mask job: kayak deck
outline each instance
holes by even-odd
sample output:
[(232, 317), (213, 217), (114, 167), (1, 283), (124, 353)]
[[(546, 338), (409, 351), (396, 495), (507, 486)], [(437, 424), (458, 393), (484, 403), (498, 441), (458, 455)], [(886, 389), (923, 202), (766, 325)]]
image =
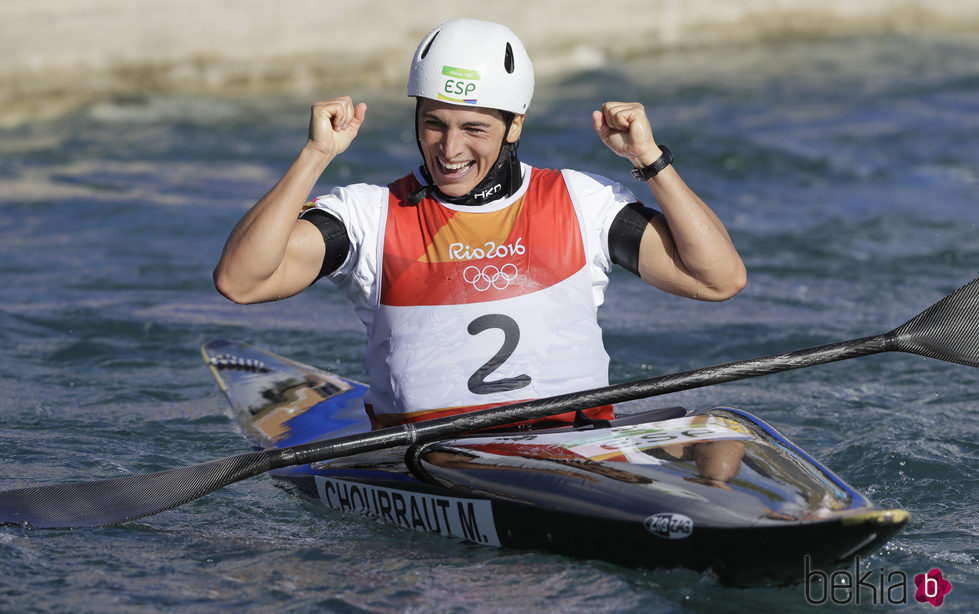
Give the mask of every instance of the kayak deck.
[[(783, 584), (801, 580), (804, 567), (830, 569), (847, 564), (852, 556), (874, 551), (894, 535), (910, 519), (906, 511), (880, 509), (762, 420), (738, 409), (720, 408), (689, 414), (680, 408), (665, 408), (615, 419), (608, 428), (584, 427), (512, 432), (493, 431), (407, 447), (403, 446), (271, 471), (273, 478), (294, 486), (332, 508), (403, 527), (493, 546), (538, 549), (575, 557), (604, 560), (629, 567), (711, 569), (725, 582), (738, 585)], [(282, 447), (371, 430), (362, 402), (364, 384), (240, 343), (214, 340), (203, 348), (204, 356), (246, 435), (260, 448)]]

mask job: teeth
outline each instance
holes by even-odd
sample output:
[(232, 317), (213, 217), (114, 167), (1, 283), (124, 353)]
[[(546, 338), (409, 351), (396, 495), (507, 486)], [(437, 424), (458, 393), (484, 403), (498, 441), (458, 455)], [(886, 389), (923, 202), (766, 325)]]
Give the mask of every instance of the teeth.
[(460, 170), (465, 167), (469, 165), (469, 162), (463, 162), (451, 164), (439, 159), (439, 163), (447, 170), (452, 171)]

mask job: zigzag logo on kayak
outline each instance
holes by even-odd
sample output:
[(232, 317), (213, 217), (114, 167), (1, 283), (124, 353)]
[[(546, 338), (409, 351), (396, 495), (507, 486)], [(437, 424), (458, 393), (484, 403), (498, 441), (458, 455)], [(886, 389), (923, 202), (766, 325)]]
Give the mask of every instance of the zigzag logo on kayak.
[(643, 524), (645, 529), (657, 537), (668, 539), (683, 539), (688, 537), (692, 534), (694, 526), (693, 520), (683, 514), (667, 513), (657, 513), (646, 518)]

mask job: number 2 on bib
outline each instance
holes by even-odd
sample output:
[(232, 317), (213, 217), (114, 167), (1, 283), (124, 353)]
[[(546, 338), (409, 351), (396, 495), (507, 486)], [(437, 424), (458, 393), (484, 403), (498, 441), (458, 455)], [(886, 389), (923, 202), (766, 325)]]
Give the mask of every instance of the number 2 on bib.
[(520, 338), (520, 331), (517, 322), (511, 317), (501, 314), (488, 314), (477, 318), (469, 324), (468, 331), (470, 335), (476, 335), (487, 330), (494, 329), (502, 330), (504, 334), (504, 340), (503, 344), (497, 353), (471, 376), (468, 381), (468, 389), (475, 394), (490, 394), (514, 390), (528, 386), (531, 381), (531, 377), (525, 374), (512, 377), (489, 381), (485, 379), (506, 362), (516, 349)]

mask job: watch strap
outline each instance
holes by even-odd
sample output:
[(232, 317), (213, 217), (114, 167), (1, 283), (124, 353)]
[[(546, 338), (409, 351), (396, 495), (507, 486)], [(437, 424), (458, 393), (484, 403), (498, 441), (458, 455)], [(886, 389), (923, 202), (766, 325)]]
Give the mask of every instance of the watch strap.
[(669, 148), (663, 145), (659, 145), (662, 155), (651, 164), (641, 168), (633, 168), (631, 172), (636, 181), (645, 182), (654, 177), (660, 172), (668, 166), (673, 163), (674, 159), (673, 155)]

